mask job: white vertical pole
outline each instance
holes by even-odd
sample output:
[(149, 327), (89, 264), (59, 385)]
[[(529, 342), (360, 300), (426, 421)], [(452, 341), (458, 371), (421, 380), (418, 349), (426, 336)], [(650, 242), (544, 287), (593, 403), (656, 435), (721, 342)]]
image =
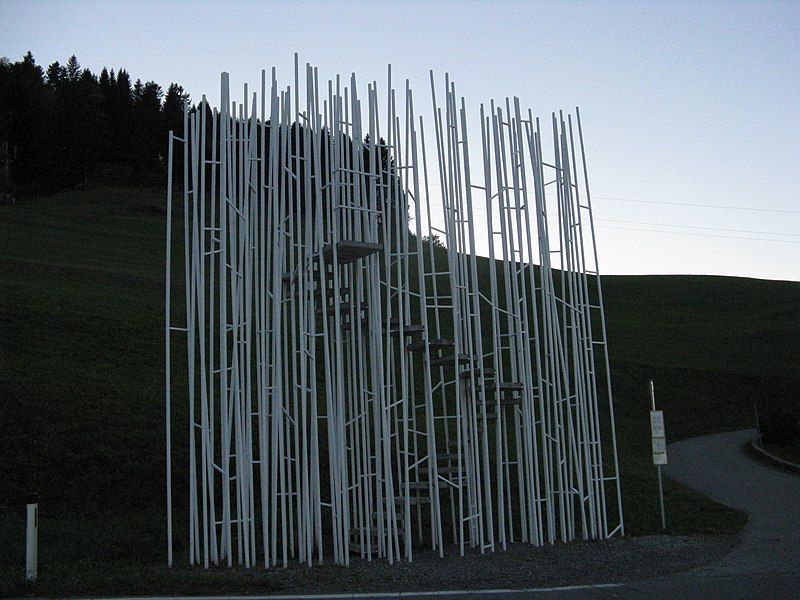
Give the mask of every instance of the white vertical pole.
[(591, 198), (589, 190), (585, 151), (579, 110), (576, 106), (576, 118), (586, 193), (586, 204), (589, 216), (589, 227), (592, 239), (592, 248), (594, 259), (598, 297), (598, 304), (600, 308), (601, 335), (603, 340), (604, 362), (606, 374), (606, 382), (611, 433), (611, 442), (614, 467), (614, 476), (615, 481), (620, 535), (624, 535), (624, 522), (616, 436), (613, 399), (605, 319), (605, 312), (597, 253), (597, 245), (594, 230), (594, 222), (591, 204)]
[(215, 357), (215, 332), (214, 328), (215, 310), (215, 254), (221, 253), (222, 235), (217, 223), (217, 213), (216, 204), (217, 200), (218, 144), (218, 117), (216, 107), (212, 113), (211, 158), (210, 215), (211, 249), (209, 259), (209, 268), (210, 276), (208, 281), (209, 311), (208, 335), (209, 345), (208, 393), (209, 411), (209, 470), (208, 474), (210, 494), (210, 499), (211, 558), (215, 565), (219, 563), (219, 547), (217, 539), (217, 528), (215, 498), (215, 430), (214, 371)]
[(268, 404), (267, 385), (268, 362), (266, 345), (268, 324), (266, 316), (267, 305), (266, 300), (266, 274), (270, 271), (265, 267), (266, 255), (266, 216), (267, 212), (266, 153), (266, 70), (261, 71), (261, 120), (259, 124), (260, 137), (257, 220), (257, 247), (256, 252), (257, 266), (256, 307), (258, 328), (257, 333), (258, 436), (260, 498), (262, 546), (265, 568), (269, 569), (268, 520), (268, 496), (266, 483), (268, 479), (267, 454), (267, 408)]
[(189, 426), (189, 558), (190, 566), (199, 561), (199, 528), (197, 498), (195, 424), (195, 341), (194, 337), (195, 301), (193, 290), (194, 286), (191, 247), (192, 234), (191, 229), (190, 196), (194, 196), (195, 190), (189, 190), (190, 172), (189, 154), (190, 150), (190, 122), (188, 102), (184, 102), (183, 119), (183, 161), (184, 167), (183, 180), (184, 264), (185, 281), (184, 285), (188, 368)]
[(222, 506), (221, 555), (227, 560), (228, 566), (232, 566), (230, 475), (230, 450), (229, 405), (230, 393), (228, 381), (228, 275), (227, 254), (229, 234), (227, 220), (229, 212), (229, 167), (228, 163), (229, 153), (230, 122), (229, 78), (227, 73), (222, 73), (220, 85), (221, 105), (221, 113), (219, 117), (219, 157), (220, 163), (219, 174), (219, 251), (219, 312), (218, 316), (220, 392), (220, 419)]
[(26, 545), (26, 581), (36, 581), (38, 568), (38, 499), (35, 494), (28, 498), (27, 503)]
[(173, 565), (172, 523), (172, 485), (171, 462), (171, 383), (170, 334), (171, 329), (170, 320), (171, 290), (171, 239), (172, 217), (172, 169), (173, 147), (173, 132), (170, 130), (168, 138), (167, 187), (166, 214), (166, 248), (165, 271), (165, 430), (166, 440), (165, 447), (166, 471), (167, 523), (167, 544), (168, 564), (169, 568)]
[(208, 409), (205, 340), (205, 277), (204, 273), (205, 223), (204, 163), (205, 99), (200, 103), (201, 118), (197, 119), (196, 111), (191, 118), (192, 142), (192, 186), (193, 192), (192, 213), (192, 241), (191, 245), (192, 263), (192, 293), (195, 297), (194, 304), (198, 326), (197, 330), (200, 361), (200, 400), (201, 420), (200, 424), (201, 448), (201, 479), (203, 522), (202, 532), (203, 536), (203, 560), (205, 569), (209, 567), (208, 486)]

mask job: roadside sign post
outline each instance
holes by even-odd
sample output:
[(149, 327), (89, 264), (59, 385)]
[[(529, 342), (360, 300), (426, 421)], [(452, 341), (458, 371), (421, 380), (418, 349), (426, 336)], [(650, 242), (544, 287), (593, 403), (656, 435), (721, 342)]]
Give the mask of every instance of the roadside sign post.
[(650, 383), (651, 409), (650, 414), (652, 456), (654, 464), (657, 468), (662, 530), (666, 530), (666, 524), (662, 477), (662, 466), (667, 464), (667, 458), (666, 443), (663, 411), (656, 409), (653, 380), (651, 378)]

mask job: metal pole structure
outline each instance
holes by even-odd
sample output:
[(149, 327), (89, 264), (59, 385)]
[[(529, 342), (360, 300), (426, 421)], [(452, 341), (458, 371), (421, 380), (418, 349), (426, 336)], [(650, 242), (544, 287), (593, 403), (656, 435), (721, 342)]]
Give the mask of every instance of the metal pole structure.
[(167, 528), (167, 558), (168, 566), (172, 568), (173, 560), (172, 492), (171, 427), (171, 342), (170, 338), (171, 330), (171, 285), (172, 203), (172, 171), (173, 149), (173, 134), (170, 130), (168, 137), (167, 181), (166, 221), (165, 282), (165, 423), (166, 498)]
[(576, 106), (576, 118), (584, 179), (586, 204), (580, 206), (587, 211), (589, 222), (589, 234), (591, 238), (592, 254), (594, 259), (597, 296), (597, 303), (589, 307), (598, 309), (601, 329), (601, 337), (596, 344), (602, 347), (603, 355), (603, 365), (605, 369), (607, 404), (611, 433), (611, 441), (610, 446), (614, 468), (613, 474), (607, 478), (614, 482), (618, 517), (618, 524), (616, 529), (606, 533), (606, 537), (611, 537), (618, 530), (620, 535), (624, 535), (624, 523), (621, 486), (619, 471), (616, 431), (608, 345), (607, 340), (604, 303), (600, 273), (592, 207), (588, 181), (588, 174), (580, 114), (580, 110)]
[(228, 567), (232, 567), (232, 544), (230, 482), (230, 452), (228, 364), (228, 256), (229, 234), (227, 225), (229, 209), (228, 202), (229, 156), (230, 106), (228, 73), (221, 73), (221, 110), (219, 120), (219, 205), (219, 311), (218, 315), (219, 355), (220, 442), (220, 469), (222, 492), (221, 557), (227, 560)]
[[(399, 100), (389, 67), (384, 106), (376, 82), (368, 83), (363, 101), (355, 75), (328, 80), (327, 98), (320, 99), (317, 70), (295, 57), (293, 84), (279, 89), (276, 72), (262, 71), (260, 97), (244, 86), (242, 103), (231, 101), (228, 74), (220, 76), (220, 110), (210, 108), (204, 95), (196, 108), (184, 104), (183, 138), (169, 135), (165, 283), (165, 408), (168, 565), (173, 565), (172, 444), (171, 333), (186, 332), (187, 464), (180, 467), (188, 498), (188, 562), (206, 568), (221, 561), (245, 567), (321, 563), (327, 550), (336, 564), (347, 566), (353, 558), (412, 561), (416, 543), (427, 543), (442, 557), (448, 541), (463, 555), (469, 546), (484, 554), (517, 541), (534, 544), (607, 537), (624, 532), (604, 313), (580, 119), (577, 113), (577, 149), (571, 116), (553, 112), (546, 159), (541, 124), (516, 98), (481, 105), (481, 147), (470, 152), (466, 102), (447, 73), (440, 104), (432, 71), (430, 77), (435, 153), (429, 174), (423, 115), (416, 114), (409, 80)], [(171, 324), (174, 140), (183, 143), (184, 327)], [(478, 256), (485, 210), (488, 263)], [(611, 441), (602, 439), (601, 419), (610, 419)], [(607, 507), (615, 501), (618, 513), (610, 526)]]

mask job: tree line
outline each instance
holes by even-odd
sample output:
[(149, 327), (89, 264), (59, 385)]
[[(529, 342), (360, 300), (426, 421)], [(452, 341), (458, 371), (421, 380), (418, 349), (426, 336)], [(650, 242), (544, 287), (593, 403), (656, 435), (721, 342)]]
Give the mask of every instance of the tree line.
[[(183, 136), (183, 107), (190, 95), (177, 83), (170, 84), (166, 92), (154, 81), (133, 80), (127, 70), (103, 68), (98, 76), (82, 66), (73, 54), (63, 66), (57, 60), (43, 70), (29, 51), (19, 62), (0, 59), (0, 201), (9, 193), (47, 193), (88, 183), (108, 182), (125, 185), (165, 185), (169, 130)], [(400, 189), (394, 162), (381, 138), (378, 157), (384, 186)], [(288, 155), (303, 154), (303, 123), (293, 123), (288, 132)], [(173, 165), (182, 165), (182, 144), (175, 144)], [(348, 138), (349, 161), (352, 165), (357, 146)], [(211, 151), (211, 127), (206, 130), (206, 147)], [(174, 171), (174, 182), (181, 183), (182, 167)], [(369, 149), (364, 147), (363, 164), (370, 163)], [(298, 180), (303, 183), (305, 164), (299, 166)], [(206, 118), (211, 121), (211, 108), (206, 106)], [(190, 111), (201, 110), (196, 106), (190, 106)], [(404, 189), (399, 195), (406, 201)]]
[(103, 68), (98, 75), (82, 67), (74, 55), (63, 65), (56, 61), (43, 70), (29, 51), (20, 61), (12, 62), (6, 58), (0, 59), (0, 141), (7, 150), (7, 165), (4, 186), (39, 191), (51, 191), (75, 186), (90, 181), (111, 180), (118, 183), (163, 183), (169, 130), (182, 131), (183, 123), (182, 105), (190, 97), (178, 83), (170, 84), (166, 92), (154, 81), (134, 80), (127, 70)]

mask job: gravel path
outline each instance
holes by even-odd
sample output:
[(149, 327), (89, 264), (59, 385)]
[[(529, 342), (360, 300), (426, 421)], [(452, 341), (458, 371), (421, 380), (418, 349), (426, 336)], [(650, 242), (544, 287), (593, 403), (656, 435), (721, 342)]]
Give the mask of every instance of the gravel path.
[(680, 571), (718, 559), (730, 549), (734, 540), (731, 536), (662, 536), (658, 535), (609, 540), (605, 542), (579, 542), (540, 548), (519, 544), (510, 545), (507, 551), (475, 556), (467, 552), (463, 558), (454, 551), (442, 559), (429, 553), (415, 552), (413, 564), (400, 562), (390, 566), (385, 560), (364, 561), (356, 560), (347, 568), (331, 566), (307, 568), (296, 566), (273, 571), (269, 577), (274, 593), (289, 594), (309, 593), (378, 592), (549, 587), (579, 583), (596, 583), (637, 580)]

